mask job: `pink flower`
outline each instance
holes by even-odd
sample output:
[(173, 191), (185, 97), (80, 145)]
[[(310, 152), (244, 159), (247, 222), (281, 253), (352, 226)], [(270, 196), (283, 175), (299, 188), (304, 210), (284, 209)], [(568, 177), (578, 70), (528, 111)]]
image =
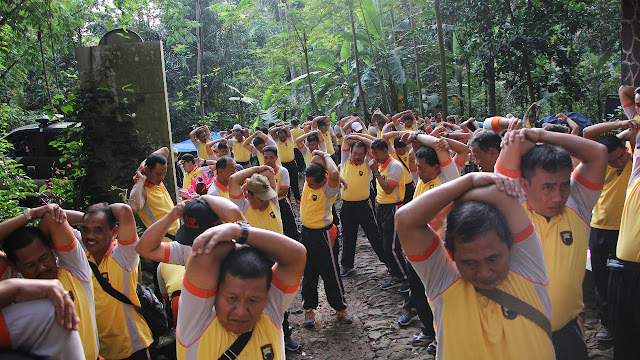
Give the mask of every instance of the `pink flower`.
[(64, 176), (66, 177), (63, 177), (64, 180), (68, 180), (68, 177)]
[(70, 169), (71, 165), (70, 163), (66, 165), (68, 166), (66, 167), (69, 167)]
[(58, 175), (60, 174), (60, 170), (57, 168), (55, 168), (55, 174)]

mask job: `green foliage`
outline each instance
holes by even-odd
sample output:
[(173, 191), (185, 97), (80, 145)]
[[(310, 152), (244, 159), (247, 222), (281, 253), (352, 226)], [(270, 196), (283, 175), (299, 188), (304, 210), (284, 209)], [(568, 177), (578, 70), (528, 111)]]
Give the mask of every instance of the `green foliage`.
[[(36, 186), (33, 181), (26, 176), (22, 167), (6, 154), (13, 146), (7, 140), (0, 139), (0, 166), (2, 170), (0, 174), (0, 222), (11, 218), (20, 214), (22, 207), (20, 207), (19, 202), (26, 199), (28, 195), (32, 194)], [(0, 119), (4, 120), (0, 125), (0, 137), (4, 136), (6, 133), (4, 122), (6, 119), (6, 113), (0, 111)]]

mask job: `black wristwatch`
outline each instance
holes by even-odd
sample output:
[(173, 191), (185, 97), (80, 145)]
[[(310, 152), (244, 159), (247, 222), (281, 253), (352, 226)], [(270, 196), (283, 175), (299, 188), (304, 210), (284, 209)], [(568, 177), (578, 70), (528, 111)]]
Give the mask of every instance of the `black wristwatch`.
[(242, 220), (240, 220), (235, 222), (237, 224), (241, 226), (241, 234), (240, 238), (236, 240), (237, 245), (238, 244), (245, 244), (247, 240), (249, 232), (249, 225), (246, 221)]
[(376, 176), (380, 175), (380, 172), (376, 170), (376, 171), (373, 172), (374, 177), (378, 177)]

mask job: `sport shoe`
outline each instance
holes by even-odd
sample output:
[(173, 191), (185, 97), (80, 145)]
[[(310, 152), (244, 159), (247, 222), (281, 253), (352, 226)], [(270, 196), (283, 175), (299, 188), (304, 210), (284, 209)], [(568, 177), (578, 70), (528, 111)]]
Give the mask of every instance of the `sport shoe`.
[(406, 326), (418, 318), (417, 314), (414, 312), (410, 311), (406, 311), (397, 320), (400, 325)]
[(428, 336), (421, 332), (419, 335), (413, 337), (413, 338), (410, 342), (411, 345), (416, 346), (425, 346), (430, 345), (431, 341), (432, 343), (433, 338), (432, 336)]
[(436, 354), (437, 346), (437, 341), (433, 340), (435, 341), (432, 342), (428, 345), (426, 350), (427, 354), (431, 355), (435, 355)]
[(404, 283), (399, 286), (398, 291), (399, 292), (405, 293), (410, 291), (410, 286), (407, 284)]
[(313, 310), (307, 310), (305, 313), (305, 319), (302, 324), (303, 327), (309, 327), (314, 326), (316, 322), (315, 318), (315, 314)]
[(595, 336), (597, 341), (602, 342), (609, 342), (614, 340), (614, 337), (612, 331), (608, 328), (609, 327), (603, 326), (601, 330)]
[(341, 310), (343, 311), (338, 311), (336, 312), (338, 319), (339, 322), (343, 324), (352, 324), (352, 319), (350, 315), (348, 315), (346, 310)]
[(298, 341), (294, 340), (289, 336), (285, 336), (285, 346), (286, 350), (292, 351), (296, 351), (300, 349), (301, 345)]
[(340, 276), (344, 277), (348, 275), (355, 270), (353, 268), (345, 267), (340, 272)]

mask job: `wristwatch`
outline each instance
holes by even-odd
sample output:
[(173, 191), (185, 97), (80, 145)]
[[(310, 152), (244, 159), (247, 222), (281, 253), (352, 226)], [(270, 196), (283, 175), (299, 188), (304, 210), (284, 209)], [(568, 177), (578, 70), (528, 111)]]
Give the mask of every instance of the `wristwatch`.
[(32, 220), (32, 216), (29, 208), (25, 208), (27, 209), (24, 209), (23, 214), (27, 220), (28, 221), (30, 222)]
[(378, 177), (376, 176), (380, 175), (380, 172), (376, 170), (376, 171), (373, 172), (374, 177)]
[(246, 221), (242, 220), (239, 220), (235, 222), (235, 223), (241, 226), (241, 234), (240, 238), (236, 240), (237, 245), (238, 244), (245, 244), (247, 240), (249, 232), (249, 225)]

